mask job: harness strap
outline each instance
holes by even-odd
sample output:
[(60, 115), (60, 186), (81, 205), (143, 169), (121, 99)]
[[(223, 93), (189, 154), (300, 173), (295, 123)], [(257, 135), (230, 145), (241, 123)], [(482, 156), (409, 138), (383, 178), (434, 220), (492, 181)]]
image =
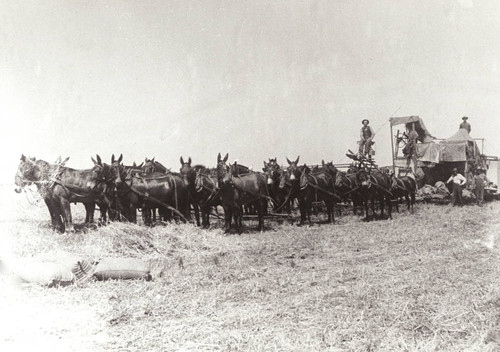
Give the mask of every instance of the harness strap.
[(188, 220), (184, 217), (185, 216), (181, 213), (176, 209), (158, 200), (153, 197), (149, 196), (149, 194), (145, 194), (130, 186), (129, 186), (131, 191), (137, 194), (138, 195), (143, 197), (154, 202), (163, 206), (172, 211), (181, 217), (184, 221), (188, 222)]
[[(70, 189), (75, 189), (81, 192), (87, 192), (92, 193), (94, 192), (96, 187), (102, 183), (102, 182), (97, 183), (95, 187), (89, 191), (89, 190), (77, 186), (66, 184), (59, 180), (55, 179), (51, 179), (49, 182), (53, 184), (57, 184), (61, 185), (66, 192), (83, 198), (87, 197), (89, 195), (81, 194), (80, 194), (75, 191)], [(98, 191), (99, 195), (104, 196), (105, 196), (105, 190), (103, 191)]]
[[(275, 201), (270, 197), (269, 196), (258, 193), (245, 190), (242, 189), (238, 187), (233, 183), (232, 182), (232, 186), (242, 192), (251, 194), (252, 195), (257, 197), (258, 198), (264, 198), (271, 201), (274, 205), (275, 203)], [(235, 176), (241, 179), (241, 178), (239, 175)], [(266, 192), (267, 190), (267, 183), (266, 185)], [(234, 177), (233, 175), (232, 177)]]
[(212, 189), (206, 186), (202, 183), (201, 186), (202, 189), (201, 190), (197, 190), (198, 193), (202, 191), (204, 189), (210, 192), (210, 194), (208, 198), (204, 201), (204, 204), (208, 203), (211, 201), (218, 195), (219, 191), (216, 184), (208, 177), (207, 177), (214, 186), (214, 188)]
[(277, 208), (275, 209), (275, 213), (276, 212), (282, 208), (290, 199), (291, 193), (292, 193), (292, 189), (290, 186), (288, 194), (286, 198), (282, 204)]
[(173, 181), (174, 195), (175, 208), (178, 209), (178, 202), (177, 189), (176, 180), (172, 177), (174, 176), (170, 175), (170, 179)]
[[(388, 190), (378, 184), (378, 182), (371, 182), (371, 184), (372, 184), (376, 187), (380, 189), (386, 193), (391, 197), (393, 198), (394, 197), (392, 193)], [(374, 178), (372, 177), (374, 176), (370, 175), (371, 178)]]
[(331, 192), (311, 183), (308, 183), (311, 187), (316, 188), (318, 190), (336, 198), (339, 200), (341, 200), (341, 198), (337, 195)]

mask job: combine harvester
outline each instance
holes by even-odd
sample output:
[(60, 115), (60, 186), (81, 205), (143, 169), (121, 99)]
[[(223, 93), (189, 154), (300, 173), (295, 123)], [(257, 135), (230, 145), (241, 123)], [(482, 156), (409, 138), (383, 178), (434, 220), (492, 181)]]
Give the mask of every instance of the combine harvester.
[[(392, 167), (396, 175), (404, 175), (409, 172), (414, 171), (419, 188), (425, 185), (434, 185), (439, 181), (446, 182), (452, 173), (453, 168), (457, 168), (459, 172), (468, 180), (466, 188), (471, 189), (474, 173), (480, 168), (489, 171), (490, 181), (492, 174), (496, 174), (496, 184), (500, 184), (500, 165), (498, 156), (488, 156), (483, 153), (485, 138), (472, 138), (466, 129), (460, 129), (448, 139), (440, 139), (432, 136), (426, 128), (420, 116), (408, 116), (406, 117), (394, 117), (390, 118), (392, 157)], [(493, 184), (485, 190), (485, 198), (499, 199), (496, 185)], [(416, 151), (413, 155), (409, 154), (412, 149)], [(409, 146), (414, 142), (414, 149)], [(410, 140), (413, 134), (414, 139)]]

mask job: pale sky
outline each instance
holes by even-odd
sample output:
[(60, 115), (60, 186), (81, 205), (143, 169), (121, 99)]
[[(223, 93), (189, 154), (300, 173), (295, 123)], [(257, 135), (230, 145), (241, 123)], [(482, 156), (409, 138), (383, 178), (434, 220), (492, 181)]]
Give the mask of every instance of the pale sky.
[(0, 182), (12, 182), (21, 154), (53, 162), (59, 155), (71, 157), (67, 165), (76, 168), (91, 168), (90, 157), (98, 153), (108, 163), (112, 154), (123, 154), (126, 165), (154, 157), (173, 170), (178, 171), (180, 156), (213, 167), (219, 152), (259, 170), (269, 157), (276, 157), (281, 164), (300, 155), (300, 162), (315, 164), (325, 161), (346, 162), (345, 151), (356, 148), (362, 119), (368, 118), (376, 136), (376, 159), (381, 166), (391, 164), (390, 116), (420, 115), (433, 136), (445, 138), (455, 134), (462, 116), (469, 116), (473, 138), (486, 138), (485, 154), (500, 155), (500, 71), (498, 67), (500, 55), (500, 1), (396, 1), (390, 0), (254, 1), (112, 1), (6, 1), (0, 2), (0, 86), (1, 146), (4, 153)]

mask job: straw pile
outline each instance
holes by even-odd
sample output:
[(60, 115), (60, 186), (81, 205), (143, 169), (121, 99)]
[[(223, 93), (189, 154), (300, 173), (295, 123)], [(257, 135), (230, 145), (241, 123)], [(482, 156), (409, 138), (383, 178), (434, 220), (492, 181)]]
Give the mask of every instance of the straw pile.
[[(149, 351), (183, 350), (252, 351), (280, 350), (295, 351), (329, 350), (378, 351), (394, 350), (401, 351), (496, 351), (500, 342), (500, 277), (498, 273), (500, 254), (497, 239), (500, 229), (500, 204), (494, 203), (482, 208), (473, 206), (460, 208), (423, 204), (417, 205), (415, 214), (395, 213), (393, 221), (362, 222), (356, 216), (344, 216), (335, 224), (300, 228), (286, 224), (280, 225), (268, 222), (266, 232), (260, 233), (248, 228), (243, 235), (224, 235), (218, 227), (203, 231), (191, 225), (169, 225), (150, 228), (128, 224), (118, 224), (83, 230), (71, 235), (59, 235), (40, 225), (48, 220), (40, 218), (14, 222), (12, 248), (14, 255), (50, 257), (62, 252), (94, 260), (105, 257), (125, 257), (140, 258), (151, 263), (153, 280), (86, 282), (63, 288), (41, 290), (35, 286), (24, 287), (21, 297), (41, 312), (56, 305), (58, 309), (76, 312), (84, 311), (75, 322), (62, 329), (54, 323), (55, 317), (42, 322), (52, 327), (45, 334), (58, 337), (66, 351), (71, 347), (71, 339), (92, 350)], [(18, 330), (10, 332), (10, 341), (21, 341), (23, 337)], [(34, 327), (22, 330), (28, 334), (43, 328)], [(13, 302), (20, 296), (7, 296)]]

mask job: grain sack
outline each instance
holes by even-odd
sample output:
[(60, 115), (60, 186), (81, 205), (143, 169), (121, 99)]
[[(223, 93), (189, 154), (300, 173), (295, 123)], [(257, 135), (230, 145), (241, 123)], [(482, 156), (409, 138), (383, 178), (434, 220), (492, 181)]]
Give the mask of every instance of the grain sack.
[(14, 265), (13, 272), (18, 278), (27, 283), (35, 283), (51, 287), (56, 286), (65, 286), (74, 283), (75, 277), (71, 270), (71, 268), (66, 265), (61, 265), (60, 263), (40, 262), (29, 260), (22, 260)]
[(140, 279), (151, 280), (149, 264), (141, 260), (133, 258), (108, 258), (100, 261), (95, 268), (94, 275), (98, 280), (121, 279), (127, 280), (128, 279)]

